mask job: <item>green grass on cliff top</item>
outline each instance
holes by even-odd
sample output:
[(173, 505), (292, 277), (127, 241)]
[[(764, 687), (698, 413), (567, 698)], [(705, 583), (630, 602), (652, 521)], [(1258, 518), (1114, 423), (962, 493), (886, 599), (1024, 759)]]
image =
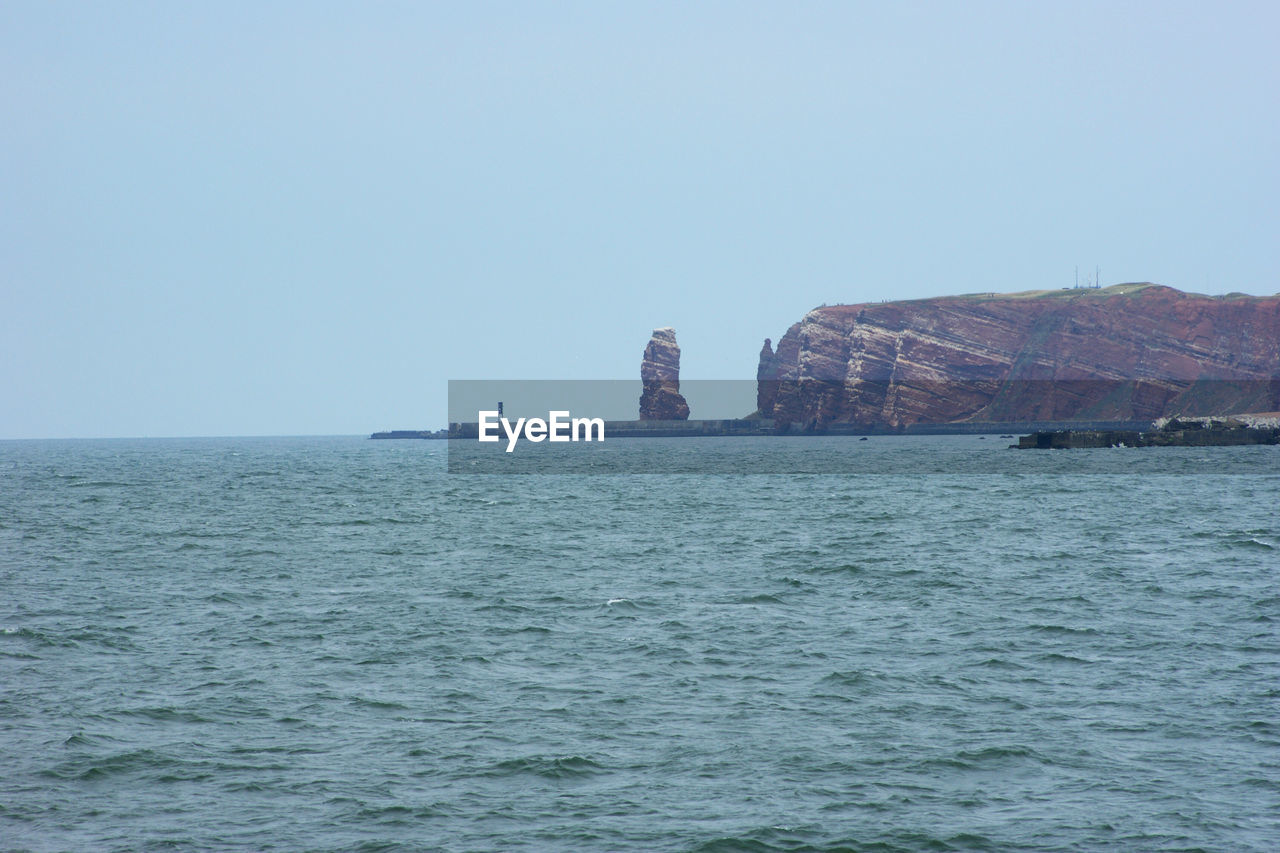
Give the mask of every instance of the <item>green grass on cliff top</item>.
[[(1098, 289), (1082, 287), (1076, 288), (1046, 289), (1006, 293), (978, 293), (964, 294), (952, 298), (967, 299), (990, 299), (1069, 298), (1099, 296), (1130, 295), (1150, 288), (1167, 286), (1149, 282), (1130, 282), (1117, 284)], [(1242, 299), (1256, 298), (1247, 293), (1233, 292), (1222, 295), (1211, 295), (1188, 291), (1176, 291), (1187, 296), (1217, 299)], [(1177, 288), (1167, 288), (1173, 290)]]
[[(1166, 288), (1190, 297), (1224, 300), (1259, 298), (1249, 294), (1237, 292), (1214, 296), (1192, 292), (1182, 291), (1152, 282), (1128, 282), (1097, 289), (1086, 287), (1032, 290), (1008, 293), (983, 292), (905, 300), (885, 300), (898, 303), (926, 302), (938, 300), (966, 300), (970, 301), (1051, 299), (1072, 300), (1082, 298), (1104, 297), (1132, 295), (1151, 288)], [(844, 309), (859, 308), (871, 303), (823, 305), (814, 310)]]
[(1131, 282), (1112, 285), (1098, 289), (1082, 287), (1077, 288), (1045, 289), (1006, 293), (977, 293), (963, 294), (952, 298), (977, 300), (994, 298), (1005, 299), (1060, 298), (1073, 298), (1097, 296), (1129, 295), (1151, 287), (1162, 286), (1149, 282)]

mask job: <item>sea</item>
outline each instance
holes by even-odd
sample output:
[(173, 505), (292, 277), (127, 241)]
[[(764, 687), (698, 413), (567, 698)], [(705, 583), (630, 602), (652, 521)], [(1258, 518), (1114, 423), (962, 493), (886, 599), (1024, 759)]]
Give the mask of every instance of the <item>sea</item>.
[[(0, 850), (491, 851), (1274, 851), (1280, 848), (1280, 447), (1014, 451), (999, 436), (617, 439), (614, 445), (653, 473), (451, 473), (448, 442), (333, 437), (0, 441)], [(660, 462), (681, 455), (717, 455), (712, 470), (668, 471)], [(841, 461), (873, 453), (878, 463), (848, 474)], [(781, 452), (793, 467), (748, 474)]]

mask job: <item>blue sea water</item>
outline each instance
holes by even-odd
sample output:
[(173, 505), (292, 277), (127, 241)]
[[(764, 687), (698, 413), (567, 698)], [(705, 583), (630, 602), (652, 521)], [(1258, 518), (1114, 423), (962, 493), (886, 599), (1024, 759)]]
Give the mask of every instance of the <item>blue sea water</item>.
[(1277, 850), (1280, 832), (1280, 447), (1013, 452), (1001, 440), (966, 436), (885, 440), (646, 439), (625, 446), (631, 455), (796, 453), (802, 471), (836, 470), (838, 459), (873, 447), (902, 463), (847, 477), (816, 473), (478, 476), (447, 473), (444, 442), (320, 438), (0, 442), (0, 850), (522, 850), (613, 851)]

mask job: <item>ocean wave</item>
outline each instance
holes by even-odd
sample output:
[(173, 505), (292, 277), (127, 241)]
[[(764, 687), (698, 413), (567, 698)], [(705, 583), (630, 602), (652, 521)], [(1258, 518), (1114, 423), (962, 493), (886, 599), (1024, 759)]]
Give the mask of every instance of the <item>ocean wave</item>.
[(485, 775), (494, 776), (508, 776), (531, 775), (554, 780), (569, 780), (586, 778), (609, 772), (605, 766), (590, 758), (579, 755), (557, 756), (535, 755), (502, 761), (492, 766)]

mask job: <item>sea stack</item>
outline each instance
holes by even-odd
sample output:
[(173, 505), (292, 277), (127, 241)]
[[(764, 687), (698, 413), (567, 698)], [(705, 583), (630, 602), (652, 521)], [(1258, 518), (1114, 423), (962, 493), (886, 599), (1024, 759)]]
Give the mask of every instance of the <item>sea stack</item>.
[(639, 402), (639, 420), (688, 420), (690, 411), (687, 403), (679, 391), (679, 371), (680, 349), (677, 343), (674, 328), (665, 327), (654, 330), (644, 353), (641, 369), (643, 392)]
[(757, 413), (763, 416), (771, 416), (774, 411), (777, 400), (778, 390), (779, 360), (772, 347), (771, 339), (766, 338), (760, 353), (757, 374)]

